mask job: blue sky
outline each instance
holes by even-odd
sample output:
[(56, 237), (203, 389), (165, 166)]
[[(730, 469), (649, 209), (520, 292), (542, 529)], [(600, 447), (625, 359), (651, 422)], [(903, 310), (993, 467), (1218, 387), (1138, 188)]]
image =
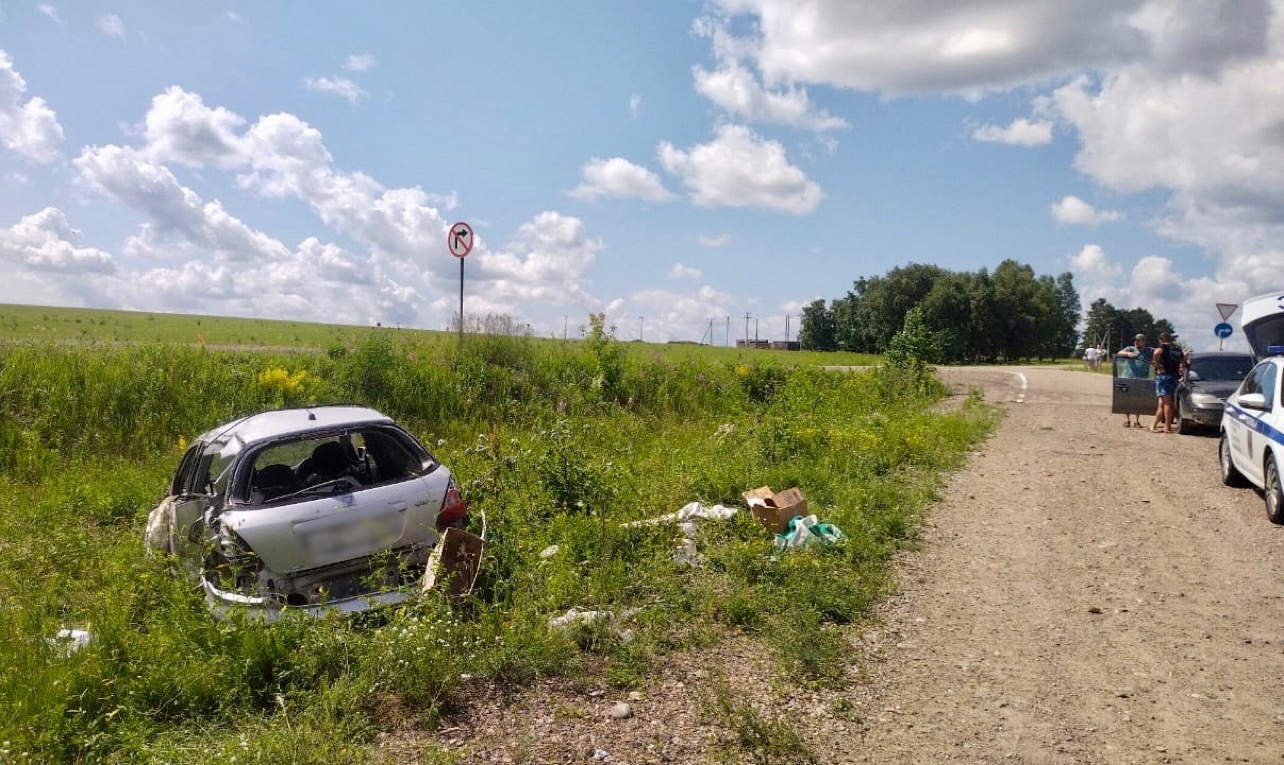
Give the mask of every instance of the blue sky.
[(854, 280), (915, 261), (971, 272), (1013, 258), (1048, 276), (1071, 270), (1085, 309), (1097, 297), (1169, 318), (1195, 348), (1215, 347), (1216, 304), (1280, 288), (1284, 251), (1284, 0), (975, 0), (893, 4), (877, 0), (723, 0), (649, 3), (23, 2), (0, 1), (0, 301), (444, 328), (458, 304), (458, 263), (446, 250), (447, 227), (469, 221), (479, 238), (465, 265), (466, 314), (506, 313), (545, 335), (575, 334), (589, 312), (605, 311), (622, 339), (700, 340), (713, 320), (716, 343), (745, 332), (771, 339), (794, 337), (803, 304), (843, 296)]

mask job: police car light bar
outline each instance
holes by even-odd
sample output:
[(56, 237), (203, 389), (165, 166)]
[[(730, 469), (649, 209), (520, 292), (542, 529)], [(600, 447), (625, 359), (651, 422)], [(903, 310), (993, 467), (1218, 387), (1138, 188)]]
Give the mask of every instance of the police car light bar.
[(1267, 353), (1272, 356), (1277, 355), (1284, 355), (1284, 345), (1270, 345), (1267, 349)]

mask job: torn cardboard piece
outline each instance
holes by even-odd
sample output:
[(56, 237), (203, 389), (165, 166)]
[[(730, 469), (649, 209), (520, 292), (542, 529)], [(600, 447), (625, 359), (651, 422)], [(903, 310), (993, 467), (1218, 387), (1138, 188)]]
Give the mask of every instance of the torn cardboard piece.
[(483, 516), (483, 536), (478, 536), (455, 527), (450, 527), (445, 530), (429, 557), (422, 581), (422, 591), (426, 592), (434, 588), (440, 580), (445, 583), (447, 598), (457, 600), (471, 593), (479, 573), (485, 541), (485, 521)]
[(752, 514), (772, 535), (786, 532), (789, 527), (789, 522), (794, 516), (807, 516), (807, 501), (799, 488), (793, 487), (778, 493), (773, 491), (769, 486), (762, 486), (743, 493)]

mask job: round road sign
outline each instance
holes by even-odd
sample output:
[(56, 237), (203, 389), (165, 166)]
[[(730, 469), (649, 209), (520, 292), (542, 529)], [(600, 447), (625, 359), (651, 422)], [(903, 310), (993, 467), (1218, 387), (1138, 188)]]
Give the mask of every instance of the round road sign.
[(473, 231), (468, 223), (460, 221), (453, 224), (450, 228), (447, 238), (448, 248), (453, 256), (461, 259), (467, 256), (473, 247), (474, 237)]
[(1214, 332), (1216, 336), (1223, 339), (1229, 337), (1233, 334), (1233, 329), (1232, 325), (1226, 322), (1221, 322), (1214, 326)]

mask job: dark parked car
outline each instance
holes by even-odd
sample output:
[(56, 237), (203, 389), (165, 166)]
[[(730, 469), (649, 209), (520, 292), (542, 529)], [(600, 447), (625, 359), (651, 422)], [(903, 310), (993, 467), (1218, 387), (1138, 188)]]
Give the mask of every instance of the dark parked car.
[(185, 453), (163, 501), (150, 513), (146, 534), (148, 549), (178, 557), (204, 590), (207, 603), (218, 617), (239, 613), (270, 620), (290, 611), (319, 615), (328, 611), (352, 612), (402, 601), (416, 589), (442, 532), (467, 524), (467, 509), (448, 468), (437, 461), (408, 431), (377, 411), (357, 406), (319, 406), (264, 412), (222, 425), (196, 438)]
[(1238, 386), (1254, 365), (1252, 354), (1244, 352), (1202, 352), (1193, 354), (1187, 373), (1178, 386), (1176, 394), (1176, 403), (1181, 433), (1191, 433), (1197, 430), (1216, 430), (1220, 425), (1225, 400)]

